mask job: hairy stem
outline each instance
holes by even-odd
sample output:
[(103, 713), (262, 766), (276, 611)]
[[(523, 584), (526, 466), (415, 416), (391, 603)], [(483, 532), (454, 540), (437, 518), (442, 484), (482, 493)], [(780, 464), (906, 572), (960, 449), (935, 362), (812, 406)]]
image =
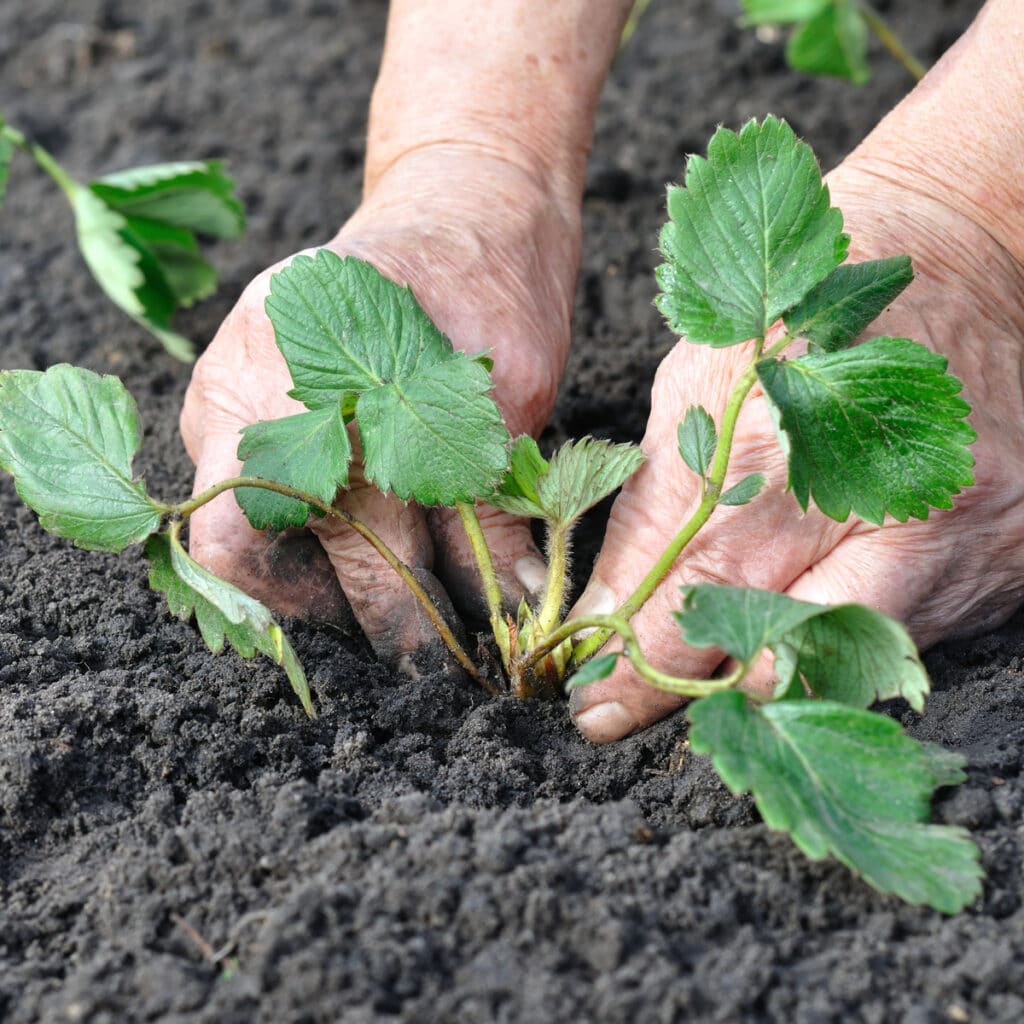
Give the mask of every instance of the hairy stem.
[(545, 636), (559, 624), (564, 601), (568, 574), (568, 528), (564, 525), (550, 526), (547, 551), (548, 567), (548, 575), (544, 598), (537, 619), (537, 635), (541, 637)]
[[(763, 340), (756, 345), (754, 357), (735, 385), (727, 403), (720, 427), (718, 443), (702, 499), (690, 518), (672, 540), (636, 589), (622, 604), (615, 615), (628, 621), (643, 606), (670, 571), (679, 556), (710, 518), (720, 497), (727, 472), (736, 425), (741, 408), (757, 378), (756, 365), (761, 357)], [(573, 648), (572, 663), (580, 664), (595, 653), (605, 644), (612, 634), (608, 628), (599, 628)], [(786, 336), (767, 353), (773, 355), (792, 340)]]
[(928, 69), (909, 51), (874, 7), (865, 0), (860, 0), (860, 10), (866, 23), (882, 44), (916, 81), (923, 79)]
[(502, 612), (502, 596), (490, 551), (474, 505), (461, 501), (457, 506), (466, 534), (471, 546), (483, 584), (484, 594), (491, 620), (501, 620)]
[(221, 481), (186, 501), (173, 506), (160, 505), (161, 510), (183, 520), (224, 492), (241, 487), (252, 487), (271, 491), (306, 503), (326, 516), (344, 521), (370, 544), (401, 578), (421, 606), (449, 651), (466, 672), (485, 689), (496, 697), (501, 692), (483, 676), (455, 637), (435, 604), (412, 571), (369, 526), (349, 513), (290, 486), (261, 478), (240, 476)]
[(51, 154), (38, 144), (28, 138), (22, 133), (8, 124), (4, 124), (0, 134), (14, 145), (31, 155), (39, 167), (46, 172), (67, 196), (70, 201), (74, 203), (75, 191), (79, 186), (64, 170)]
[(618, 634), (623, 640), (623, 655), (628, 658), (636, 672), (649, 684), (658, 689), (684, 697), (697, 698), (735, 687), (743, 678), (749, 669), (749, 664), (743, 664), (727, 676), (717, 679), (689, 679), (670, 675), (653, 667), (642, 654), (636, 634), (627, 620), (619, 614), (585, 616), (570, 620), (557, 629), (538, 646), (523, 656), (520, 665), (521, 671), (526, 671), (566, 639), (581, 629), (594, 628), (608, 636)]

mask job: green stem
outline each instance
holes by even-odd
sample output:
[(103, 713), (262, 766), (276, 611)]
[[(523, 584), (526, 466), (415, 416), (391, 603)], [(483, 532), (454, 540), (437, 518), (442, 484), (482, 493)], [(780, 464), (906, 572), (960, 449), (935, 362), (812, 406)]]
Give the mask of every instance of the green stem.
[(563, 525), (551, 526), (547, 551), (548, 567), (548, 577), (543, 602), (537, 618), (538, 636), (544, 637), (558, 625), (562, 611), (568, 574), (568, 560), (567, 527)]
[(502, 656), (504, 667), (508, 669), (510, 658), (508, 630), (503, 615), (501, 590), (488, 545), (474, 505), (470, 503), (460, 502), (457, 506), (461, 519), (482, 579), (485, 599), (487, 604), (491, 629)]
[(457, 640), (435, 604), (412, 571), (369, 526), (349, 513), (290, 486), (262, 478), (238, 476), (221, 481), (186, 501), (173, 506), (159, 505), (161, 510), (183, 520), (224, 492), (241, 487), (249, 487), (267, 490), (304, 502), (326, 516), (344, 521), (370, 544), (401, 578), (421, 606), (452, 655), (469, 675), (493, 696), (500, 696), (500, 691), (482, 675)]
[(915, 80), (919, 81), (924, 78), (927, 68), (908, 50), (875, 8), (865, 0), (860, 0), (860, 9), (865, 22), (892, 56), (900, 63)]
[[(728, 400), (721, 424), (716, 452), (708, 477), (705, 492), (694, 513), (672, 540), (636, 589), (622, 604), (616, 614), (627, 621), (643, 606), (669, 572), (682, 552), (710, 518), (718, 502), (727, 472), (736, 425), (742, 405), (757, 379), (756, 366), (761, 357), (763, 340), (756, 345), (754, 357), (737, 382)], [(575, 664), (580, 664), (599, 650), (612, 635), (607, 629), (598, 629), (574, 647), (572, 659)], [(778, 342), (768, 353), (773, 355), (782, 348)], [(787, 336), (783, 341), (788, 344), (790, 340)]]
[(67, 196), (70, 201), (74, 203), (76, 190), (79, 186), (64, 170), (51, 154), (38, 144), (28, 138), (22, 133), (8, 124), (4, 124), (0, 134), (14, 145), (31, 155), (41, 169), (45, 171)]
[(653, 0), (635, 0), (620, 37), (618, 48), (620, 54), (629, 43), (635, 33), (640, 21), (651, 4)]
[(690, 698), (697, 698), (735, 687), (743, 679), (750, 666), (744, 663), (727, 676), (717, 679), (691, 679), (673, 676), (654, 668), (642, 654), (636, 634), (627, 620), (619, 614), (585, 616), (571, 620), (557, 629), (540, 645), (526, 654), (520, 662), (521, 673), (527, 671), (566, 639), (581, 629), (594, 628), (608, 635), (618, 634), (623, 640), (623, 655), (628, 658), (634, 669), (648, 684), (663, 691)]

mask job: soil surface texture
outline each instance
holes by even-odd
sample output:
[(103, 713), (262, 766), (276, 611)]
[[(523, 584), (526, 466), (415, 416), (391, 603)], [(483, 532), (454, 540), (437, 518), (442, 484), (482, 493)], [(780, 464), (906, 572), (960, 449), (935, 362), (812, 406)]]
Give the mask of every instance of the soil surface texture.
[[(364, 640), (305, 623), (287, 624), (314, 688), (320, 719), (308, 722), (275, 665), (207, 653), (194, 627), (176, 621), (146, 585), (142, 554), (93, 555), (46, 536), (5, 477), (0, 483), (0, 1014), (2, 1022), (539, 1022), (554, 1021), (1017, 1022), (1024, 1019), (1024, 909), (1021, 904), (1024, 711), (1024, 618), (974, 642), (943, 646), (927, 657), (936, 690), (924, 719), (897, 703), (891, 709), (917, 737), (940, 741), (969, 757), (970, 781), (936, 801), (936, 818), (973, 829), (988, 877), (979, 902), (953, 919), (881, 896), (834, 863), (809, 863), (685, 748), (681, 715), (608, 749), (585, 744), (560, 704), (498, 700), (437, 674), (413, 683), (376, 665)], [(83, 178), (132, 164), (212, 155), (227, 159), (250, 209), (246, 241), (214, 247), (225, 287), (178, 321), (185, 333), (208, 340), (246, 282), (270, 262), (329, 237), (358, 202), (367, 103), (382, 43), (386, 5), (378, 0), (255, 0), (242, 6), (199, 0), (41, 0), (0, 5), (0, 110)], [(679, 179), (686, 154), (703, 150), (713, 129), (771, 111), (788, 118), (830, 167), (908, 90), (907, 76), (880, 51), (865, 89), (789, 73), (778, 43), (737, 28), (734, 0), (658, 0), (615, 68), (603, 98), (585, 202), (586, 233), (571, 366), (545, 446), (582, 433), (639, 440), (654, 369), (673, 342), (651, 302), (665, 183)], [(50, 183), (17, 158), (0, 227), (0, 366), (41, 368), (63, 360), (121, 376), (140, 403), (146, 430), (140, 466), (153, 493), (177, 501), (191, 488), (191, 470), (175, 426), (190, 369), (172, 360), (101, 295), (73, 247), (71, 217)], [(933, 61), (967, 27), (981, 0), (894, 1), (879, 4), (923, 58)], [(581, 576), (600, 541), (602, 509), (588, 521), (578, 547)]]

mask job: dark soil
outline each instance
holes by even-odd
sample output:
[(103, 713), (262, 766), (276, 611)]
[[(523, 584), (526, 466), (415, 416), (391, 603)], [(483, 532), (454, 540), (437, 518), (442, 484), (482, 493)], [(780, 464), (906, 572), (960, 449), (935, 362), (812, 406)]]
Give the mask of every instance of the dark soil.
[[(1024, 911), (1021, 907), (1024, 621), (929, 656), (936, 689), (926, 719), (895, 709), (916, 736), (942, 741), (970, 758), (970, 782), (938, 802), (938, 818), (974, 829), (989, 877), (979, 903), (952, 920), (880, 896), (833, 863), (809, 863), (680, 745), (685, 723), (678, 717), (611, 748), (590, 748), (576, 736), (562, 705), (497, 701), (438, 677), (413, 684), (375, 665), (364, 642), (296, 622), (290, 626), (322, 713), (310, 724), (272, 664), (208, 655), (193, 627), (174, 621), (147, 587), (139, 551), (120, 558), (84, 553), (45, 535), (4, 479), (0, 504), (0, 1020), (93, 1022), (558, 1021), (1016, 1022), (1024, 1018)], [(368, 0), (265, 0), (244, 4), (40, 0), (0, 6), (0, 109), (82, 176), (135, 163), (217, 154), (230, 161), (252, 213), (246, 243), (218, 249), (225, 289), (182, 321), (193, 337), (208, 338), (246, 281), (269, 262), (327, 237), (358, 202), (365, 110), (381, 42), (385, 4)], [(718, 125), (773, 111), (788, 117), (830, 165), (852, 147), (908, 86), (902, 72), (879, 55), (874, 82), (864, 90), (790, 75), (776, 46), (735, 28), (728, 0), (660, 0), (616, 68), (604, 97), (586, 202), (586, 251), (577, 304), (575, 355), (549, 440), (583, 433), (638, 438), (653, 370), (671, 342), (650, 300), (664, 185)], [(52, 188), (19, 159), (0, 227), (0, 331), (3, 367), (42, 367), (62, 359), (121, 375), (141, 403), (147, 430), (142, 466), (155, 494), (182, 496), (191, 471), (175, 428), (189, 369), (171, 361), (100, 295), (70, 244), (71, 220)], [(891, 17), (931, 60), (962, 31), (978, 0), (901, 1)], [(229, 951), (218, 969), (190, 933)], [(592, 553), (601, 536), (597, 519), (580, 546)]]

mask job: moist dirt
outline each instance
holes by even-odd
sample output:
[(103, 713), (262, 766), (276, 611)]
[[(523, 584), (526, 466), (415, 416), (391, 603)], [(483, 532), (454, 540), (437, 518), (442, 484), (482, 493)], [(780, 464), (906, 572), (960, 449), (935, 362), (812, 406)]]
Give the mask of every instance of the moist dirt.
[[(969, 782), (937, 800), (936, 818), (972, 828), (988, 875), (982, 899), (954, 919), (882, 897), (833, 863), (812, 863), (761, 824), (750, 800), (733, 798), (686, 745), (681, 715), (610, 748), (588, 747), (569, 724), (564, 705), (494, 699), (438, 673), (414, 683), (376, 664), (363, 639), (305, 623), (288, 623), (321, 712), (309, 723), (274, 665), (207, 653), (193, 627), (174, 620), (146, 586), (142, 554), (95, 555), (47, 537), (4, 479), (0, 484), (0, 1020), (105, 1022), (558, 1021), (1016, 1022), (1024, 1018), (1024, 911), (1021, 906), (1024, 709), (1024, 619), (973, 642), (944, 645), (927, 657), (936, 689), (924, 719), (897, 703), (890, 709), (917, 737), (941, 741), (969, 757)], [(184, 331), (207, 340), (246, 282), (267, 264), (329, 236), (358, 203), (367, 102), (381, 46), (386, 5), (368, 0), (259, 0), (246, 4), (17, 0), (0, 6), (0, 110), (83, 177), (139, 162), (223, 156), (239, 180), (252, 223), (244, 243), (215, 247), (224, 289), (180, 320)], [(787, 72), (778, 45), (735, 27), (735, 5), (725, 0), (658, 0), (605, 89), (585, 201), (586, 234), (571, 365), (546, 444), (585, 433), (637, 441), (647, 413), (651, 376), (672, 342), (651, 302), (664, 188), (717, 127), (771, 111), (789, 118), (829, 166), (838, 161), (909, 87), (902, 70), (876, 53), (874, 82), (862, 90)], [(52, 186), (17, 159), (0, 225), (0, 366), (41, 368), (65, 360), (122, 376), (140, 403), (146, 430), (140, 465), (154, 494), (177, 499), (190, 488), (190, 468), (175, 425), (189, 374), (102, 298), (71, 245), (72, 220)], [(924, 58), (935, 59), (970, 22), (978, 0), (880, 4)], [(602, 509), (588, 519), (577, 549), (581, 577), (600, 541)]]

